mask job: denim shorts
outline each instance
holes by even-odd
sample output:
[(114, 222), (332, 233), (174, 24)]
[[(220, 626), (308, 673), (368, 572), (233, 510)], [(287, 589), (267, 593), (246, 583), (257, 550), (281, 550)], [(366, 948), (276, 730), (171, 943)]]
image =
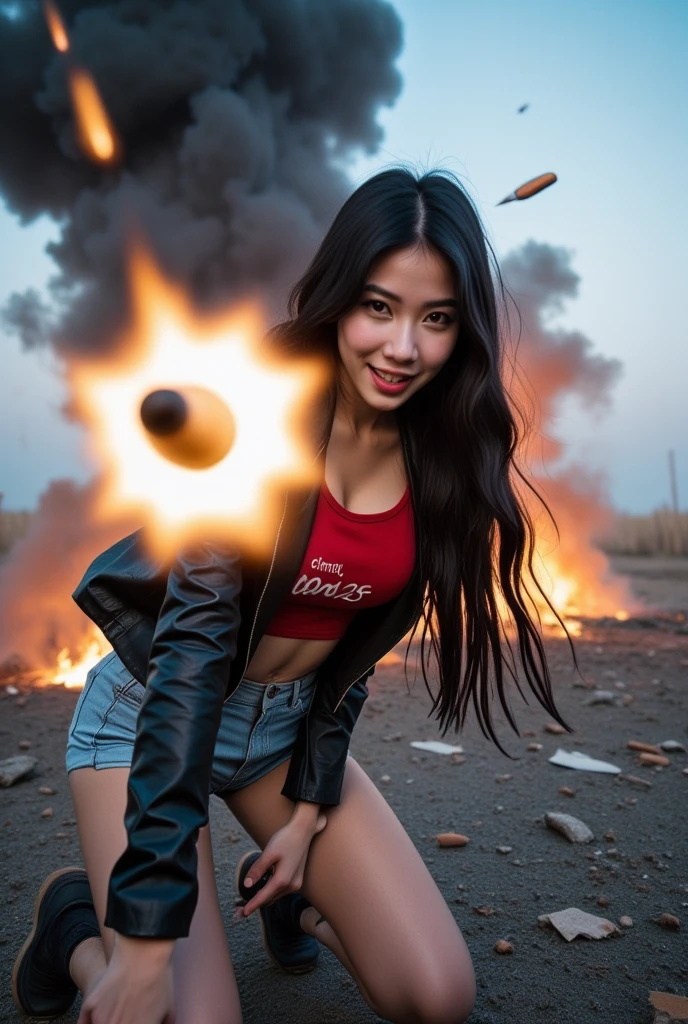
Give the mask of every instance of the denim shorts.
[[(217, 795), (243, 788), (269, 772), (290, 757), (300, 722), (306, 715), (314, 691), (316, 672), (283, 684), (263, 684), (243, 679), (224, 705), (214, 751), (210, 792)], [(100, 769), (131, 766), (138, 713), (146, 688), (134, 678), (113, 650), (101, 660), (89, 673), (75, 709), (69, 732), (66, 755), (66, 772), (85, 767)]]

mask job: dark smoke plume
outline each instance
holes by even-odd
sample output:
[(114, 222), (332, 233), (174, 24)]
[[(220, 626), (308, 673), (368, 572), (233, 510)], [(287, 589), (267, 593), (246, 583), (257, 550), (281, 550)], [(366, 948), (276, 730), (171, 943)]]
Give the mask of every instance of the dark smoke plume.
[[(60, 238), (47, 248), (57, 268), (45, 296), (33, 289), (12, 296), (4, 309), (4, 326), (18, 333), (26, 348), (50, 344), (66, 359), (105, 352), (128, 319), (124, 263), (126, 236), (135, 223), (165, 271), (183, 283), (200, 305), (224, 304), (238, 297), (260, 297), (272, 317), (281, 314), (286, 290), (299, 277), (327, 224), (352, 187), (345, 173), (346, 161), (359, 151), (374, 153), (383, 135), (375, 119), (380, 106), (394, 104), (402, 85), (394, 64), (402, 45), (401, 24), (391, 5), (381, 0), (60, 0), (59, 7), (71, 37), (73, 56), (92, 73), (125, 148), (122, 167), (106, 172), (89, 164), (77, 148), (64, 59), (54, 51), (38, 0), (0, 2), (0, 194), (25, 224), (45, 213), (61, 222)], [(88, 624), (68, 596), (92, 556), (134, 526), (96, 523), (93, 508), (97, 484), (83, 489), (60, 481), (46, 491), (30, 535), (15, 546), (0, 578), (0, 661), (17, 650), (38, 664), (51, 665), (56, 648), (67, 645), (77, 650)]]
[(73, 56), (92, 73), (125, 147), (125, 164), (116, 172), (105, 172), (89, 164), (77, 150), (63, 56), (54, 52), (38, 1), (3, 6), (19, 13), (14, 18), (0, 12), (0, 193), (25, 223), (44, 212), (62, 221), (61, 237), (48, 248), (58, 270), (50, 285), (52, 312), (34, 291), (13, 297), (4, 312), (6, 325), (16, 330), (27, 347), (50, 342), (63, 352), (106, 347), (126, 318), (123, 239), (133, 221), (141, 227), (165, 269), (188, 286), (199, 301), (210, 303), (258, 293), (274, 313), (314, 249), (324, 226), (351, 188), (342, 168), (355, 150), (374, 152), (382, 136), (375, 117), (380, 105), (394, 103), (402, 84), (394, 64), (402, 43), (401, 23), (390, 5), (380, 0), (63, 0), (59, 6), (71, 35)]

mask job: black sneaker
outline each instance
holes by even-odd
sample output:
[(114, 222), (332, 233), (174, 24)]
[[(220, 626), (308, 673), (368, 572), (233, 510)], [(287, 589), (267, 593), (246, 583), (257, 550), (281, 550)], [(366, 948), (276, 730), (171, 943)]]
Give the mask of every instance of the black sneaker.
[[(319, 944), (317, 940), (303, 931), (300, 925), (300, 914), (311, 905), (300, 893), (291, 893), (282, 897), (269, 906), (263, 906), (258, 909), (264, 947), (273, 961), (281, 970), (294, 974), (308, 973), (315, 967), (319, 954)], [(243, 882), (250, 868), (260, 856), (260, 850), (246, 853), (241, 859), (236, 869), (236, 886), (240, 897), (247, 903), (259, 890), (259, 886), (245, 887)]]
[(12, 976), (12, 996), (17, 1007), (28, 1016), (47, 1018), (63, 1015), (71, 1006), (78, 992), (69, 972), (59, 965), (59, 958), (54, 947), (54, 927), (58, 915), (69, 908), (92, 904), (92, 897), (86, 871), (82, 868), (68, 867), (53, 872), (44, 882), (35, 900), (33, 927), (16, 960)]

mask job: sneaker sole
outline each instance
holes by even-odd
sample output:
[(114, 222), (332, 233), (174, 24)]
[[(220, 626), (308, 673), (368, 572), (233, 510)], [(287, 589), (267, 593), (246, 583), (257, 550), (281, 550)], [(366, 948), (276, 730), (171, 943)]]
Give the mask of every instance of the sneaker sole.
[[(275, 956), (270, 948), (263, 918), (259, 908), (257, 913), (262, 935), (262, 941), (266, 952), (273, 963), (280, 971), (289, 974), (303, 974), (312, 972), (317, 964), (317, 956), (312, 962), (302, 965), (291, 967), (284, 966)], [(247, 858), (251, 856), (256, 851), (250, 851), (243, 855), (238, 864), (235, 873), (235, 887), (238, 895), (241, 896), (239, 885), (239, 880), (242, 867)]]
[[(18, 989), (18, 977), (24, 958), (28, 952), (35, 938), (38, 925), (38, 921), (42, 902), (48, 889), (56, 879), (68, 873), (75, 872), (80, 872), (84, 870), (76, 865), (56, 870), (45, 879), (35, 899), (34, 906), (33, 926), (17, 957), (13, 968), (11, 988), (13, 1000), (20, 1011), (26, 1016), (36, 1017), (36, 1015), (27, 1013), (20, 1000)], [(37, 1018), (41, 1020), (53, 1019), (62, 1015), (67, 1011), (62, 1009), (59, 1013), (47, 1015)]]

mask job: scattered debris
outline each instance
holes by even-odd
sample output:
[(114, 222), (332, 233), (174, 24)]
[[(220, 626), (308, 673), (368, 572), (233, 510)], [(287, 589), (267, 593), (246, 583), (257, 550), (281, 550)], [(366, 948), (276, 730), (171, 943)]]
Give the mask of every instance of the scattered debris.
[(652, 784), (650, 781), (630, 774), (622, 773), (617, 776), (617, 780), (622, 780), (647, 788), (652, 788)]
[(686, 747), (679, 742), (672, 740), (663, 741), (660, 745), (661, 749), (667, 752), (686, 752)]
[(604, 836), (604, 840), (608, 842), (616, 842), (616, 835), (612, 830), (608, 830)]
[(631, 917), (627, 915), (625, 915), (619, 918), (619, 925), (625, 928), (629, 928), (633, 927), (633, 921)]
[(670, 759), (662, 755), (642, 752), (638, 756), (638, 763), (642, 765), (650, 765), (654, 766), (658, 765), (664, 767), (670, 766)]
[(507, 774), (503, 774), (495, 776), (495, 781), (500, 783), (508, 781), (512, 778), (511, 774), (505, 773)]
[(5, 689), (6, 694), (10, 696), (17, 696), (20, 692), (18, 688), (13, 685), (7, 685)]
[(31, 741), (27, 740), (21, 740), (18, 744), (19, 749), (23, 750), (27, 750), (31, 748)]
[(463, 835), (455, 833), (443, 833), (436, 836), (438, 846), (443, 847), (460, 847), (464, 846), (470, 842), (469, 838)]
[(655, 1011), (654, 1024), (682, 1024), (688, 1020), (688, 998), (670, 993), (651, 991), (649, 995), (649, 1001)]
[(510, 846), (496, 846), (496, 852), (505, 855), (511, 853), (513, 848)]
[(36, 758), (25, 755), (18, 755), (0, 761), (0, 786), (7, 788), (11, 786), (26, 776), (34, 769), (38, 762)]
[(667, 913), (663, 913), (656, 919), (656, 923), (669, 930), (680, 931), (680, 920), (674, 915)]
[(390, 775), (384, 774), (386, 775), (381, 776), (379, 781), (381, 782), (379, 783), (386, 785), (390, 783), (391, 779)]
[(560, 735), (565, 734), (567, 730), (562, 726), (558, 723), (554, 722), (547, 722), (544, 727), (544, 731), (554, 734)]
[(41, 811), (40, 817), (45, 819), (52, 818), (54, 814), (53, 808), (49, 807)]
[(404, 738), (404, 734), (399, 732), (395, 733), (392, 733), (381, 737), (383, 742), (397, 742)]
[(506, 940), (499, 940), (495, 943), (494, 950), (499, 954), (509, 954), (513, 953), (513, 945)]
[(532, 742), (527, 745), (527, 751), (536, 752), (542, 750), (543, 746), (541, 743)]
[(570, 797), (575, 797), (575, 791), (569, 787), (565, 786), (561, 786), (563, 787), (559, 787), (558, 792), (563, 795)]
[(600, 704), (615, 704), (619, 696), (612, 691), (604, 690), (596, 690), (582, 703), (586, 706)]
[(579, 936), (595, 939), (605, 938), (615, 933), (620, 933), (620, 929), (612, 922), (606, 919), (589, 914), (577, 908), (573, 908), (538, 916), (538, 923), (545, 925), (550, 924), (569, 942)]
[(481, 916), (491, 916), (495, 914), (494, 908), (487, 906), (481, 906), (477, 907), (473, 907), (473, 912)]
[(461, 754), (464, 752), (462, 747), (448, 744), (440, 741), (411, 741), (410, 746), (417, 749), (444, 755)]
[(622, 770), (616, 766), (609, 763), (594, 759), (582, 752), (578, 751), (566, 751), (559, 747), (554, 755), (549, 758), (549, 762), (556, 765), (579, 770), (604, 773), (617, 774)]
[(55, 795), (56, 791), (52, 787), (45, 785), (40, 786), (38, 790), (39, 794), (46, 796)]
[(466, 759), (463, 755), (456, 753), (450, 755), (450, 763), (457, 765), (465, 763)]
[(658, 746), (652, 744), (631, 740), (626, 743), (627, 749), (639, 752), (643, 752), (655, 754), (660, 754), (660, 750)]
[(591, 841), (595, 838), (593, 833), (585, 823), (578, 819), (570, 815), (556, 812), (549, 812), (545, 814), (545, 822), (551, 828), (563, 834), (571, 843), (587, 843)]

